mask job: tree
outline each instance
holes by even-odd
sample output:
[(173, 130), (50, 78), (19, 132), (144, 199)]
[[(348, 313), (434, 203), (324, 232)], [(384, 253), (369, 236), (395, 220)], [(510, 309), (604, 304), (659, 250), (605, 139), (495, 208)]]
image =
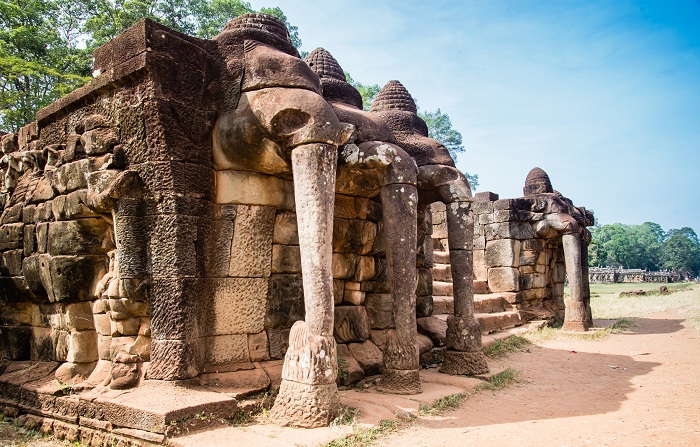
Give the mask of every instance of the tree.
[(84, 19), (84, 9), (79, 1), (69, 0), (13, 0), (0, 2), (0, 128), (12, 131), (33, 120), (36, 111), (85, 83), (89, 78), (91, 70), (90, 53), (79, 47), (81, 23)]
[(668, 269), (687, 274), (700, 275), (700, 242), (697, 235), (692, 228), (686, 227), (669, 230), (668, 235), (661, 248), (661, 268)]
[[(118, 35), (143, 17), (150, 18), (178, 31), (204, 38), (211, 38), (221, 30), (231, 18), (255, 11), (248, 2), (237, 0), (0, 0), (0, 130), (13, 131), (33, 120), (38, 110), (89, 81), (91, 73), (91, 51)], [(290, 24), (280, 8), (261, 8), (260, 12), (276, 15), (287, 25), (293, 45), (301, 46), (297, 27)]]
[(203, 38), (211, 38), (220, 32), (230, 19), (248, 13), (259, 12), (273, 15), (281, 19), (288, 27), (291, 40), (298, 49), (301, 45), (297, 27), (290, 24), (280, 7), (270, 8), (264, 7), (257, 11), (247, 2), (239, 0), (85, 0), (94, 14), (85, 22), (85, 30), (90, 36), (89, 46), (94, 48), (115, 37), (142, 18), (149, 18), (177, 31)]

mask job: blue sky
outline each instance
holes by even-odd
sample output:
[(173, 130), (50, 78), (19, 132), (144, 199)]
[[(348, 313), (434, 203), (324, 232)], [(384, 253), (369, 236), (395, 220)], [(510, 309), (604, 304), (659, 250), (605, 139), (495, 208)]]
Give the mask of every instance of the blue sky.
[(502, 198), (521, 196), (524, 180), (531, 167), (539, 166), (549, 173), (554, 187), (577, 204), (594, 210), (600, 224), (657, 222), (666, 230), (689, 226), (700, 232), (700, 0), (636, 1), (547, 1), (511, 0), (456, 1), (282, 0), (275, 2), (253, 0), (252, 7), (280, 6), (299, 31), (306, 52), (320, 46), (329, 50), (354, 79), (364, 83), (383, 85), (392, 78), (401, 81), (417, 100), (420, 108), (432, 111), (438, 108), (449, 114), (455, 128), (461, 132), (466, 150), (457, 160), (458, 168), (479, 175), (478, 191), (494, 191)]

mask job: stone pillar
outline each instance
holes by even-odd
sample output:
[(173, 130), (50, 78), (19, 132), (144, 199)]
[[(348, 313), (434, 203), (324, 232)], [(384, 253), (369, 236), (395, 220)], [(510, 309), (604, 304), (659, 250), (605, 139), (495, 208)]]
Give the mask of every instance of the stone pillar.
[(383, 358), (381, 389), (387, 392), (398, 394), (420, 394), (419, 361), (419, 354), (416, 342), (416, 259), (415, 261), (418, 193), (415, 186), (407, 184), (390, 184), (382, 187), (381, 194), (385, 230), (387, 259), (390, 286), (393, 300), (393, 309), (395, 329), (388, 332)]
[(301, 258), (306, 316), (304, 321), (297, 321), (291, 329), (289, 345), (285, 358), (280, 389), (271, 413), (272, 420), (281, 425), (292, 425), (309, 428), (327, 426), (340, 410), (336, 381), (338, 365), (335, 340), (333, 336), (334, 300), (333, 296), (332, 255), (333, 217), (337, 155), (335, 146), (324, 144), (309, 144), (296, 147), (291, 154)]
[(582, 290), (583, 300), (586, 312), (585, 319), (586, 326), (589, 328), (593, 326), (592, 312), (590, 304), (590, 286), (588, 248), (591, 236), (589, 231), (584, 226), (581, 230), (581, 264), (582, 286)]
[(470, 202), (462, 201), (458, 201), (447, 204), (446, 209), (448, 232), (448, 241), (453, 280), (454, 310), (454, 315), (448, 317), (447, 323), (446, 346), (445, 359), (440, 371), (444, 373), (459, 375), (474, 375), (488, 372), (486, 358), (482, 350), (481, 331), (479, 323), (474, 316), (473, 287), (473, 241), (474, 225)]
[(572, 232), (563, 234), (562, 238), (567, 276), (569, 283), (570, 296), (566, 303), (565, 318), (563, 329), (574, 331), (586, 331), (588, 328), (586, 321), (587, 310), (584, 302), (583, 291), (583, 283), (581, 257), (581, 243), (579, 231)]

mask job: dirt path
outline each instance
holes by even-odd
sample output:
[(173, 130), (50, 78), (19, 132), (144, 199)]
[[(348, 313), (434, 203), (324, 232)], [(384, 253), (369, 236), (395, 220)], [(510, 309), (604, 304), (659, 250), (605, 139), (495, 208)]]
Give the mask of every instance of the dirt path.
[(568, 339), (545, 342), (524, 352), (490, 363), (496, 367), (509, 366), (522, 372), (521, 378), (527, 383), (496, 393), (482, 393), (465, 401), (461, 408), (443, 417), (426, 418), (380, 443), (391, 447), (485, 446), (700, 446), (700, 331), (685, 324), (677, 314), (665, 313), (635, 320), (641, 325), (631, 333), (617, 334), (599, 341)]

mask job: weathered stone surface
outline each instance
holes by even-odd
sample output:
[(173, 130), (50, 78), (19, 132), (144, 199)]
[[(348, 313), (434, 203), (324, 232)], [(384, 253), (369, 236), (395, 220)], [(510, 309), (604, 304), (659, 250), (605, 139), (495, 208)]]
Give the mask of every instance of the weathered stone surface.
[(215, 195), (214, 186), (214, 170), (208, 167), (193, 164), (174, 161), (155, 161), (134, 165), (133, 170), (137, 171), (142, 182), (147, 196), (156, 197), (160, 195), (180, 194), (191, 198), (213, 200)]
[(223, 278), (212, 280), (214, 305), (213, 312), (213, 327), (212, 331), (213, 335), (230, 334), (252, 334), (262, 332), (265, 327), (265, 310), (267, 306), (268, 288), (268, 280), (264, 278)]
[(218, 335), (206, 338), (207, 353), (206, 358), (207, 363), (216, 365), (220, 364), (240, 362), (247, 362), (251, 360), (249, 351), (248, 336), (244, 334), (229, 334), (225, 335)]
[(362, 343), (352, 343), (348, 344), (348, 348), (361, 367), (364, 372), (367, 376), (379, 374), (382, 363), (382, 352), (372, 341), (368, 340)]
[(379, 389), (392, 394), (404, 394), (408, 395), (415, 394), (419, 394), (421, 391), (419, 374), (419, 370), (404, 370), (385, 368), (382, 372), (382, 377), (379, 385)]
[(446, 343), (448, 350), (454, 350), (468, 352), (472, 352), (481, 350), (482, 342), (481, 335), (481, 331), (478, 320), (472, 317), (450, 315), (447, 320)]
[(497, 267), (488, 269), (488, 281), (489, 287), (492, 292), (516, 292), (520, 290), (520, 278), (519, 270), (515, 268), (505, 267)]
[(248, 334), (248, 349), (251, 361), (254, 362), (260, 362), (265, 361), (270, 359), (268, 339), (266, 332), (261, 332), (257, 334)]
[[(177, 215), (161, 215), (146, 218), (147, 225), (151, 230), (148, 245), (151, 264), (151, 275), (155, 278), (193, 277), (197, 275), (197, 247), (200, 243), (198, 230), (200, 219), (194, 217)], [(123, 263), (120, 258), (120, 268)], [(134, 273), (141, 274), (138, 270)], [(134, 228), (138, 228), (138, 222)]]
[(24, 233), (23, 230), (25, 223), (17, 223), (7, 224), (0, 226), (0, 250), (17, 249), (22, 247), (22, 242)]
[(487, 242), (485, 252), (484, 261), (488, 267), (519, 267), (520, 261), (520, 241), (516, 239), (500, 239)]
[(77, 190), (87, 188), (87, 175), (89, 163), (89, 159), (83, 159), (62, 165), (53, 171), (47, 171), (47, 178), (52, 186), (60, 194), (65, 194)]
[(105, 128), (99, 128), (90, 130), (83, 133), (81, 137), (81, 144), (84, 149), (86, 154), (91, 155), (100, 155), (108, 152), (119, 142), (115, 134), (111, 129)]
[(422, 355), (432, 350), (434, 346), (432, 340), (427, 336), (420, 334), (416, 334), (416, 343), (419, 354)]
[(20, 276), (22, 272), (22, 262), (24, 255), (24, 249), (16, 249), (2, 252), (0, 256), (0, 273), (4, 276)]
[(434, 304), (432, 295), (421, 295), (416, 297), (416, 318), (427, 317), (432, 316), (434, 312)]
[(333, 278), (340, 279), (350, 279), (354, 278), (357, 266), (360, 257), (351, 253), (333, 253), (332, 258)]
[(372, 329), (388, 329), (394, 327), (393, 302), (391, 295), (387, 294), (367, 294), (365, 306), (369, 324)]
[(66, 325), (68, 329), (72, 331), (95, 330), (92, 311), (92, 306), (90, 302), (83, 302), (79, 303), (66, 304), (64, 312)]
[(355, 277), (356, 281), (362, 282), (372, 280), (376, 278), (378, 273), (376, 259), (372, 256), (361, 256), (358, 261), (356, 274)]
[[(31, 218), (24, 219), (24, 214), (23, 212), (25, 207), (23, 203), (18, 203), (10, 207), (5, 208), (0, 219), (0, 224), (4, 225), (5, 224), (21, 222), (27, 223), (31, 222)], [(31, 207), (27, 212), (27, 213), (31, 213)], [(36, 207), (32, 205), (32, 207)], [(27, 222), (24, 221), (27, 220)]]
[(98, 218), (84, 218), (79, 219), (50, 223), (48, 230), (47, 251), (51, 256), (62, 255), (87, 254), (105, 254), (109, 251), (115, 248), (112, 229), (110, 225), (102, 219)]
[(341, 385), (349, 385), (364, 379), (365, 374), (361, 365), (355, 358), (346, 344), (340, 344), (337, 346), (338, 364), (338, 375), (337, 382)]
[(97, 333), (94, 331), (81, 331), (79, 332), (70, 332), (68, 338), (68, 350), (66, 358), (66, 362), (79, 363), (90, 363), (98, 361), (97, 340)]
[(273, 233), (273, 244), (294, 245), (298, 245), (299, 241), (296, 214), (291, 212), (279, 212), (275, 217), (275, 223)]
[(272, 207), (284, 210), (291, 210), (295, 209), (294, 196), (294, 187), (292, 182), (274, 176), (247, 171), (223, 170), (225, 171), (216, 171), (216, 203), (231, 203)]
[(530, 239), (535, 236), (533, 228), (529, 223), (523, 222), (503, 222), (490, 224), (485, 226), (485, 236), (487, 241), (510, 238), (523, 240), (524, 239)]
[(430, 338), (435, 346), (444, 346), (446, 339), (447, 323), (439, 318), (433, 317), (425, 317), (423, 318), (417, 318), (417, 324), (418, 332)]
[(271, 329), (267, 331), (268, 335), (270, 355), (271, 359), (283, 359), (286, 353), (287, 349), (289, 345), (289, 337), (290, 329)]
[(301, 257), (298, 245), (289, 246), (285, 245), (273, 244), (272, 249), (272, 256), (271, 273), (301, 273)]
[(229, 276), (248, 277), (258, 277), (265, 278), (270, 276), (272, 248), (272, 240), (275, 218), (275, 209), (267, 206), (240, 206), (237, 213), (231, 249), (231, 256), (229, 272)]
[(282, 381), (280, 391), (271, 413), (272, 420), (277, 424), (285, 426), (297, 426), (307, 428), (311, 428), (328, 426), (333, 419), (341, 412), (341, 406), (338, 397), (336, 384), (328, 385), (312, 385), (287, 381)]
[(270, 277), (269, 282), (267, 298), (267, 309), (265, 315), (265, 329), (271, 329), (289, 328), (296, 322), (304, 319), (305, 314), (303, 288), (302, 277), (298, 275), (275, 274)]
[(341, 280), (333, 279), (333, 287), (334, 305), (336, 305), (340, 304), (343, 300), (344, 296), (344, 286), (345, 282)]
[(360, 306), (364, 303), (365, 299), (365, 292), (358, 290), (347, 290), (347, 287), (344, 292), (344, 296), (343, 301), (348, 304), (356, 306)]
[[(165, 340), (182, 340), (191, 339), (199, 336), (199, 324), (203, 316), (213, 308), (213, 304), (205, 303), (203, 299), (206, 295), (201, 292), (205, 290), (205, 283), (201, 280), (193, 278), (185, 278), (181, 279), (153, 279), (148, 283), (151, 314), (151, 332), (154, 339)], [(164, 349), (175, 349), (179, 352), (188, 353), (186, 346), (171, 346), (163, 345)], [(212, 317), (206, 329), (211, 331), (214, 325)], [(222, 285), (222, 293), (226, 292)]]
[(334, 309), (335, 313), (334, 322), (334, 331), (336, 339), (338, 343), (363, 342), (369, 338), (369, 332), (370, 328), (367, 313), (364, 307), (360, 306), (339, 306)]
[(485, 355), (480, 351), (467, 352), (447, 350), (445, 352), (444, 361), (439, 372), (455, 375), (475, 375), (484, 374), (489, 371)]
[(93, 217), (98, 215), (87, 206), (87, 190), (82, 189), (65, 195), (60, 195), (51, 202), (52, 209), (55, 220), (67, 220), (85, 217)]
[(151, 363), (146, 374), (146, 378), (160, 380), (175, 380), (194, 377), (199, 373), (199, 367), (203, 362), (198, 341), (190, 340), (153, 340), (152, 344), (151, 359)]
[[(40, 280), (51, 301), (83, 301), (95, 299), (94, 294), (97, 282), (108, 270), (108, 260), (106, 256), (93, 256), (66, 256), (40, 257)], [(48, 273), (46, 268), (48, 263)]]

